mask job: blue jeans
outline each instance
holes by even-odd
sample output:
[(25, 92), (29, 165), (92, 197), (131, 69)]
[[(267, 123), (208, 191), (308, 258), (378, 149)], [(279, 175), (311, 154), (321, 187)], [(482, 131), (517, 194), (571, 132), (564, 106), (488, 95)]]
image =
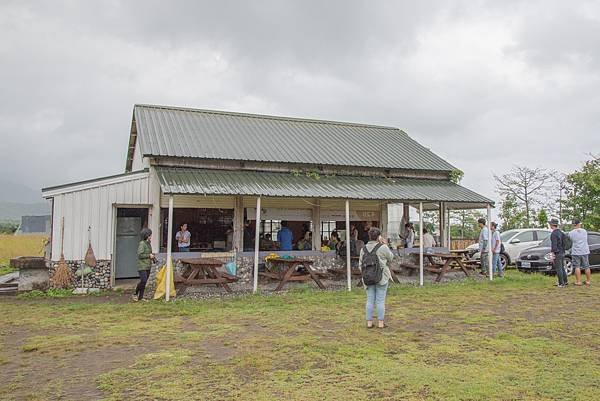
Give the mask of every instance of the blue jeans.
[(504, 275), (504, 271), (502, 265), (499, 253), (493, 253), (492, 264), (493, 270), (494, 272), (499, 274), (499, 276), (503, 276)]
[(388, 286), (389, 282), (384, 285), (372, 285), (366, 286), (367, 299), (366, 304), (366, 320), (370, 322), (373, 318), (373, 310), (375, 304), (377, 316), (379, 321), (383, 321), (385, 316), (385, 300)]

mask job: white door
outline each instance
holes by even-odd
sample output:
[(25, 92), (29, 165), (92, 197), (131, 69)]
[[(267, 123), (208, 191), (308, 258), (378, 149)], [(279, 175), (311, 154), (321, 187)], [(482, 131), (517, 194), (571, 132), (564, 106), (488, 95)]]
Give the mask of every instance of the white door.
[(515, 236), (505, 244), (505, 249), (509, 256), (511, 261), (515, 261), (521, 251), (534, 246), (538, 244), (539, 241), (536, 241), (534, 237), (534, 230), (529, 230), (520, 233)]

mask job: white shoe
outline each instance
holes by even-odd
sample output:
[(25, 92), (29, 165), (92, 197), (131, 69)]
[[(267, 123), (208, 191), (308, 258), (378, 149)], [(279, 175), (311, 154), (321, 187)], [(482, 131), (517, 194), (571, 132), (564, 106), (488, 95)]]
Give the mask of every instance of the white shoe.
[(139, 300), (137, 295), (135, 294), (133, 294), (132, 297), (132, 301), (134, 302), (138, 302)]

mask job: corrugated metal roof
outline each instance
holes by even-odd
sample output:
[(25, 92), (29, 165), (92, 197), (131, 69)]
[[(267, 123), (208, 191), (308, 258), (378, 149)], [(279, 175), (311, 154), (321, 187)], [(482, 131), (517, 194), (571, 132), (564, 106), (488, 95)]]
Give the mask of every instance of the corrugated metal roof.
[(134, 115), (137, 126), (138, 143), (144, 156), (164, 156), (308, 164), (438, 171), (454, 170), (453, 166), (408, 136), (404, 131), (390, 127), (248, 114), (146, 105), (135, 105)]
[(448, 181), (419, 179), (347, 176), (325, 176), (313, 177), (283, 173), (176, 168), (158, 167), (157, 172), (162, 191), (167, 194), (235, 195), (279, 197), (300, 197), (408, 201), (436, 201), (487, 204), (493, 201), (466, 188)]

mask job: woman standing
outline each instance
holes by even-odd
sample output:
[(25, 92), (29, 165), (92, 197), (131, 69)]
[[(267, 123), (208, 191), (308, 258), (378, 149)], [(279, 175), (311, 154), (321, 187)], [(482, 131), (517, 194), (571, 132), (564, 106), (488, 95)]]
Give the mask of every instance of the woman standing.
[(138, 271), (140, 280), (136, 287), (135, 293), (132, 298), (135, 302), (143, 299), (145, 289), (148, 278), (150, 274), (151, 265), (155, 258), (152, 252), (150, 241), (152, 236), (152, 231), (147, 228), (141, 229), (140, 235), (142, 239), (139, 244), (137, 252), (138, 258)]
[(373, 310), (375, 306), (378, 322), (378, 327), (382, 328), (386, 327), (384, 323), (385, 313), (385, 300), (389, 282), (391, 275), (389, 265), (393, 259), (393, 254), (382, 237), (379, 228), (371, 227), (368, 233), (369, 237), (369, 241), (361, 250), (359, 260), (359, 264), (361, 272), (366, 269), (368, 264), (372, 264), (374, 262), (373, 258), (375, 257), (381, 269), (381, 280), (375, 284), (365, 286), (367, 298), (366, 303), (366, 314), (367, 328), (373, 328)]

